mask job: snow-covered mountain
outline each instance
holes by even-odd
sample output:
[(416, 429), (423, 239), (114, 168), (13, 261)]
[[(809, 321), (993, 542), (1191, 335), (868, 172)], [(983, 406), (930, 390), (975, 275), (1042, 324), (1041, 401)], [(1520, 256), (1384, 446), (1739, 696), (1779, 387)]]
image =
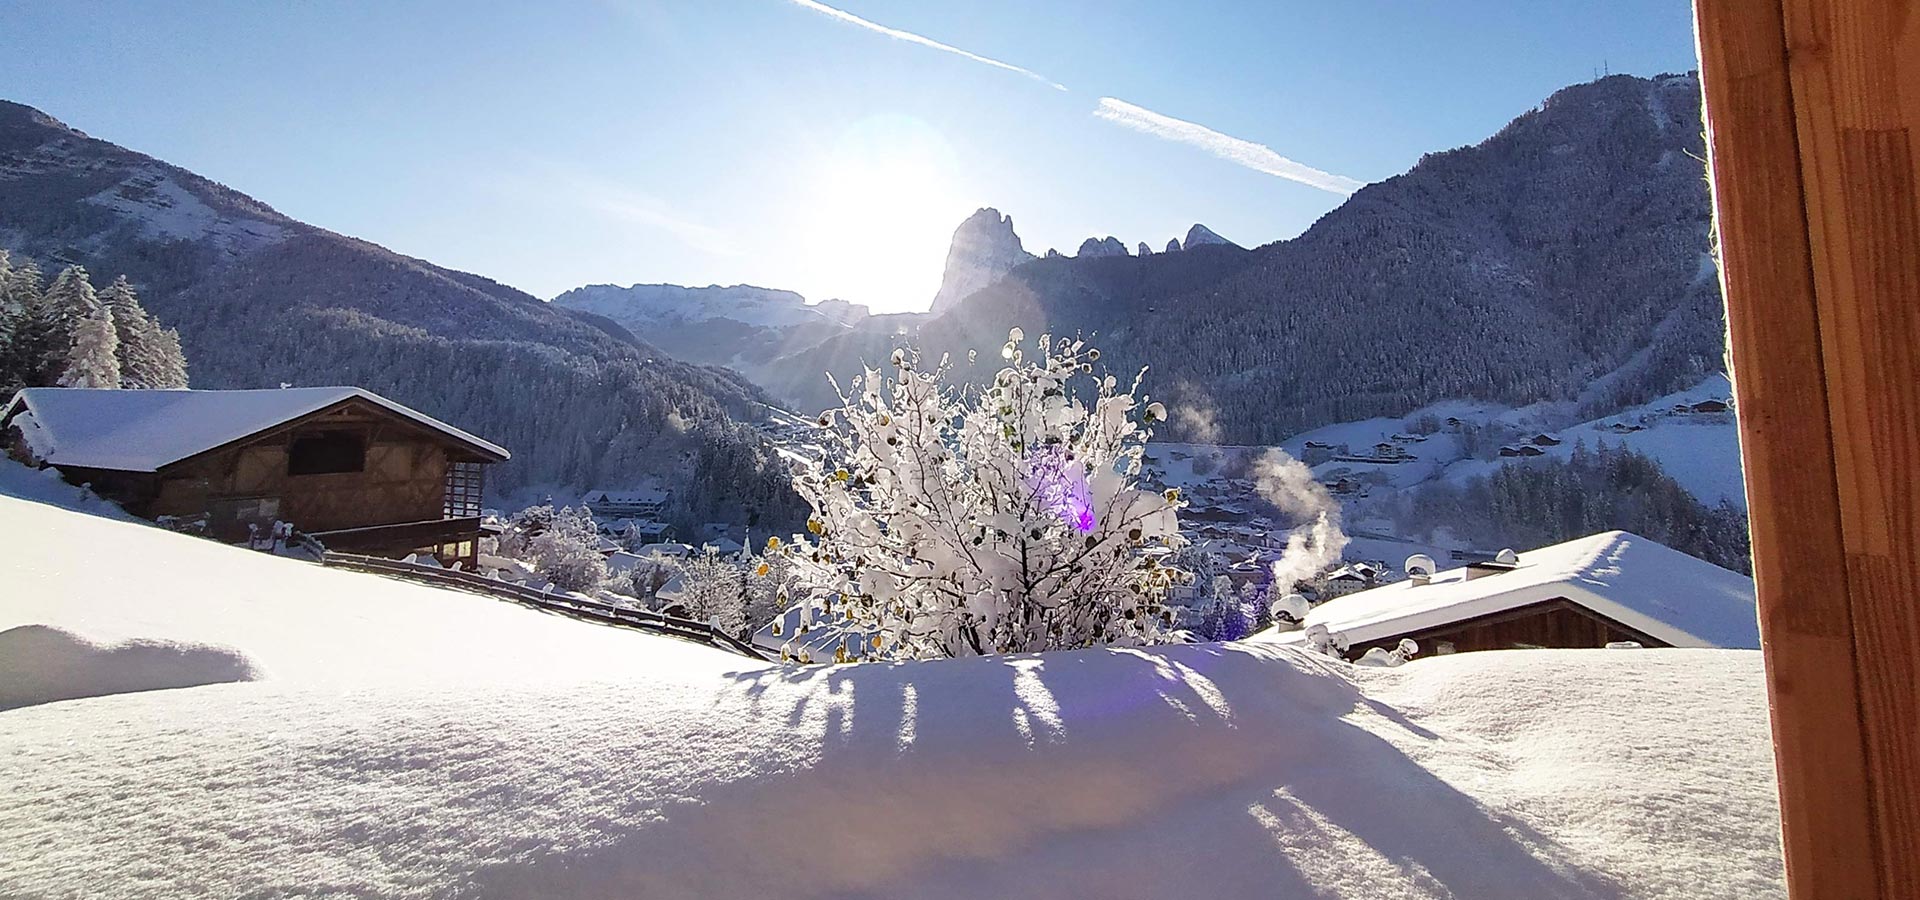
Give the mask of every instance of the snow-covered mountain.
[(982, 208), (963, 221), (954, 233), (946, 261), (941, 285), (931, 305), (932, 314), (938, 315), (974, 292), (989, 285), (1014, 268), (1033, 259), (1014, 230), (1012, 219), (991, 208)]
[(31, 107), (0, 101), (0, 247), (54, 270), (66, 264), (83, 264), (99, 279), (124, 274), (137, 286), (143, 303), (182, 334), (196, 387), (218, 388), (358, 384), (483, 435), (515, 451), (488, 486), (510, 492), (538, 485), (588, 487), (656, 474), (703, 485), (703, 491), (686, 491), (688, 518), (762, 513), (786, 521), (798, 515), (776, 454), (743, 420), (757, 421), (767, 397), (735, 373), (684, 364), (601, 316), (565, 310), (478, 275), (446, 269), (288, 218), (257, 200), (186, 170), (82, 133)]
[[(1425, 155), (1409, 172), (1363, 188), (1297, 238), (1244, 251), (1201, 225), (1190, 230), (1180, 252), (1137, 257), (1115, 243), (1111, 257), (1047, 258), (1021, 265), (935, 317), (914, 335), (924, 353), (993, 358), (1009, 330), (1095, 335), (1106, 365), (1124, 378), (1147, 366), (1149, 390), (1191, 412), (1166, 428), (1168, 438), (1269, 444), (1324, 424), (1398, 415), (1441, 400), (1464, 398), (1518, 407), (1538, 402), (1577, 402), (1589, 419), (1692, 385), (1723, 367), (1724, 322), (1710, 251), (1698, 79), (1691, 73), (1650, 78), (1615, 76), (1563, 89), (1478, 145)], [(758, 382), (800, 408), (828, 403), (826, 371), (843, 378), (890, 353), (897, 337), (867, 333), (843, 335), (774, 363)]]
[(729, 366), (748, 374), (757, 362), (819, 343), (869, 319), (868, 307), (836, 300), (811, 305), (798, 293), (743, 285), (691, 287), (663, 284), (637, 284), (629, 286), (590, 285), (568, 291), (552, 299), (557, 307), (606, 317), (646, 342), (665, 349), (672, 357), (693, 363)]
[(637, 284), (624, 288), (613, 285), (591, 285), (569, 291), (553, 299), (556, 304), (614, 318), (633, 317), (635, 322), (660, 321), (695, 321), (720, 317), (753, 326), (782, 327), (829, 322), (842, 324), (868, 316), (867, 307), (839, 301), (829, 304), (809, 305), (804, 297), (792, 291), (762, 288), (747, 285), (692, 287), (664, 284)]

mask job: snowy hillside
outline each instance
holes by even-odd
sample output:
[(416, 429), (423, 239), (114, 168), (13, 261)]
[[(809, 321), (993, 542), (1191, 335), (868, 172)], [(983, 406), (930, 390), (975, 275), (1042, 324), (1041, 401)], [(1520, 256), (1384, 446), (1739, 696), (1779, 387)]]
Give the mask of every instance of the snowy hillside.
[[(1208, 645), (910, 664), (779, 668), (668, 639), (581, 623), (480, 597), (328, 570), (14, 499), (0, 498), (1, 661), (39, 653), (37, 671), (117, 659), (120, 693), (0, 710), (0, 757), (14, 762), (0, 798), (0, 895), (15, 896), (1018, 897), (1764, 897), (1784, 895), (1759, 654), (1729, 651), (1518, 651), (1451, 656), (1388, 670), (1359, 669), (1273, 645)], [(129, 693), (145, 646), (202, 665), (203, 686)]]
[[(1714, 374), (1692, 388), (1670, 394), (1613, 415), (1551, 432), (1560, 444), (1543, 448), (1548, 458), (1567, 458), (1581, 442), (1591, 449), (1602, 443), (1632, 450), (1657, 460), (1665, 471), (1702, 502), (1712, 505), (1725, 501), (1742, 510), (1747, 506), (1740, 458), (1738, 430), (1733, 413), (1677, 412), (1677, 406), (1731, 398), (1733, 388), (1725, 374)], [(1500, 462), (1465, 460), (1447, 466), (1444, 477), (1457, 481), (1488, 473)]]
[[(1487, 474), (1499, 466), (1535, 457), (1471, 459), (1459, 428), (1446, 420), (1489, 429), (1495, 443), (1522, 444), (1543, 433), (1558, 443), (1537, 445), (1543, 458), (1567, 458), (1582, 442), (1590, 450), (1602, 444), (1628, 448), (1653, 458), (1695, 497), (1712, 506), (1724, 499), (1742, 510), (1746, 506), (1735, 419), (1732, 413), (1678, 413), (1675, 406), (1732, 397), (1732, 387), (1725, 374), (1715, 373), (1691, 388), (1594, 420), (1553, 427), (1567, 418), (1557, 407), (1545, 404), (1517, 409), (1494, 404), (1453, 401), (1430, 405), (1400, 418), (1378, 418), (1328, 426), (1296, 435), (1280, 445), (1297, 458), (1310, 459), (1308, 443), (1347, 448), (1353, 456), (1366, 457), (1382, 442), (1403, 447), (1410, 458), (1392, 462), (1338, 459), (1314, 463), (1315, 474), (1329, 480), (1346, 474), (1403, 490), (1436, 478), (1460, 481)], [(1440, 429), (1430, 434), (1414, 434), (1423, 420)]]

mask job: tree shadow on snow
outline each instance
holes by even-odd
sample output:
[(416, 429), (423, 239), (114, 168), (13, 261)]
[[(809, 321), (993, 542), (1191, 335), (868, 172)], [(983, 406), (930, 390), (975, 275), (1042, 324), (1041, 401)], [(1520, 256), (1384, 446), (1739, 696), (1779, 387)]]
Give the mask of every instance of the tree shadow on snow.
[(1373, 712), (1417, 741), (1447, 740), (1358, 693), (1339, 663), (1284, 649), (1212, 644), (944, 661), (774, 668), (736, 674), (714, 709), (774, 728), (794, 754), (663, 811), (661, 820), (619, 824), (599, 846), (486, 869), (462, 893), (479, 896), (633, 895), (650, 897), (809, 896), (1303, 896), (1370, 894), (1475, 897), (1613, 897), (1622, 892), (1615, 878), (1571, 864), (1565, 848), (1510, 816), (1497, 815), (1356, 722)]

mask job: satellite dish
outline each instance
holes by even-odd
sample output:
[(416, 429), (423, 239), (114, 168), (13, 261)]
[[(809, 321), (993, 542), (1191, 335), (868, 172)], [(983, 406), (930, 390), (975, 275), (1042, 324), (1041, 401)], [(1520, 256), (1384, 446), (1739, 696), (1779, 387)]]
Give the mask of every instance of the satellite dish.
[(1431, 556), (1424, 554), (1415, 554), (1408, 557), (1404, 563), (1403, 570), (1415, 584), (1425, 584), (1429, 582), (1437, 570), (1437, 565)]
[(1509, 547), (1498, 552), (1495, 557), (1495, 562), (1505, 565), (1513, 566), (1518, 564), (1517, 553)]

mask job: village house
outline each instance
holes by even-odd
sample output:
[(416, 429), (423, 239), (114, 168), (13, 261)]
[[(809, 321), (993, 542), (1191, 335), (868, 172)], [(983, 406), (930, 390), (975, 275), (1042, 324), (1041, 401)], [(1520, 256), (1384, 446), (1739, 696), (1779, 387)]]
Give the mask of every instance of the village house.
[[(1344, 639), (1347, 657), (1357, 659), (1371, 648), (1393, 649), (1403, 638), (1416, 641), (1419, 656), (1483, 650), (1539, 648), (1599, 648), (1629, 642), (1645, 647), (1759, 647), (1753, 580), (1631, 533), (1614, 531), (1436, 573), (1425, 584), (1409, 580), (1349, 594), (1320, 604), (1308, 613), (1303, 628), (1319, 625)], [(1288, 643), (1305, 641), (1304, 631), (1266, 632), (1262, 638)]]
[(637, 518), (621, 518), (601, 522), (599, 529), (602, 534), (638, 545), (664, 542), (672, 538), (673, 530), (670, 524), (649, 519)]
[(1545, 455), (1545, 451), (1538, 446), (1531, 444), (1524, 444), (1520, 445), (1511, 445), (1500, 448), (1499, 457), (1537, 457)]
[(1384, 569), (1366, 562), (1357, 562), (1342, 567), (1324, 576), (1315, 586), (1316, 592), (1324, 599), (1330, 599), (1369, 589), (1378, 585)]
[(351, 386), (270, 390), (117, 390), (30, 388), (19, 391), (0, 412), (0, 435), (10, 456), (29, 465), (55, 468), (68, 482), (85, 485), (138, 517), (200, 523), (209, 537), (241, 541), (286, 521), (332, 550), (394, 556), (428, 552), (446, 563), (477, 560), (485, 466), (509, 459), (505, 449), (372, 392)]
[(624, 491), (599, 489), (590, 491), (582, 498), (582, 502), (596, 518), (608, 521), (622, 519), (659, 520), (671, 496), (669, 491), (651, 488), (644, 488)]
[(1336, 445), (1325, 442), (1308, 440), (1304, 443), (1300, 459), (1306, 464), (1310, 466), (1318, 465), (1332, 460), (1337, 456), (1347, 453), (1345, 445)]

